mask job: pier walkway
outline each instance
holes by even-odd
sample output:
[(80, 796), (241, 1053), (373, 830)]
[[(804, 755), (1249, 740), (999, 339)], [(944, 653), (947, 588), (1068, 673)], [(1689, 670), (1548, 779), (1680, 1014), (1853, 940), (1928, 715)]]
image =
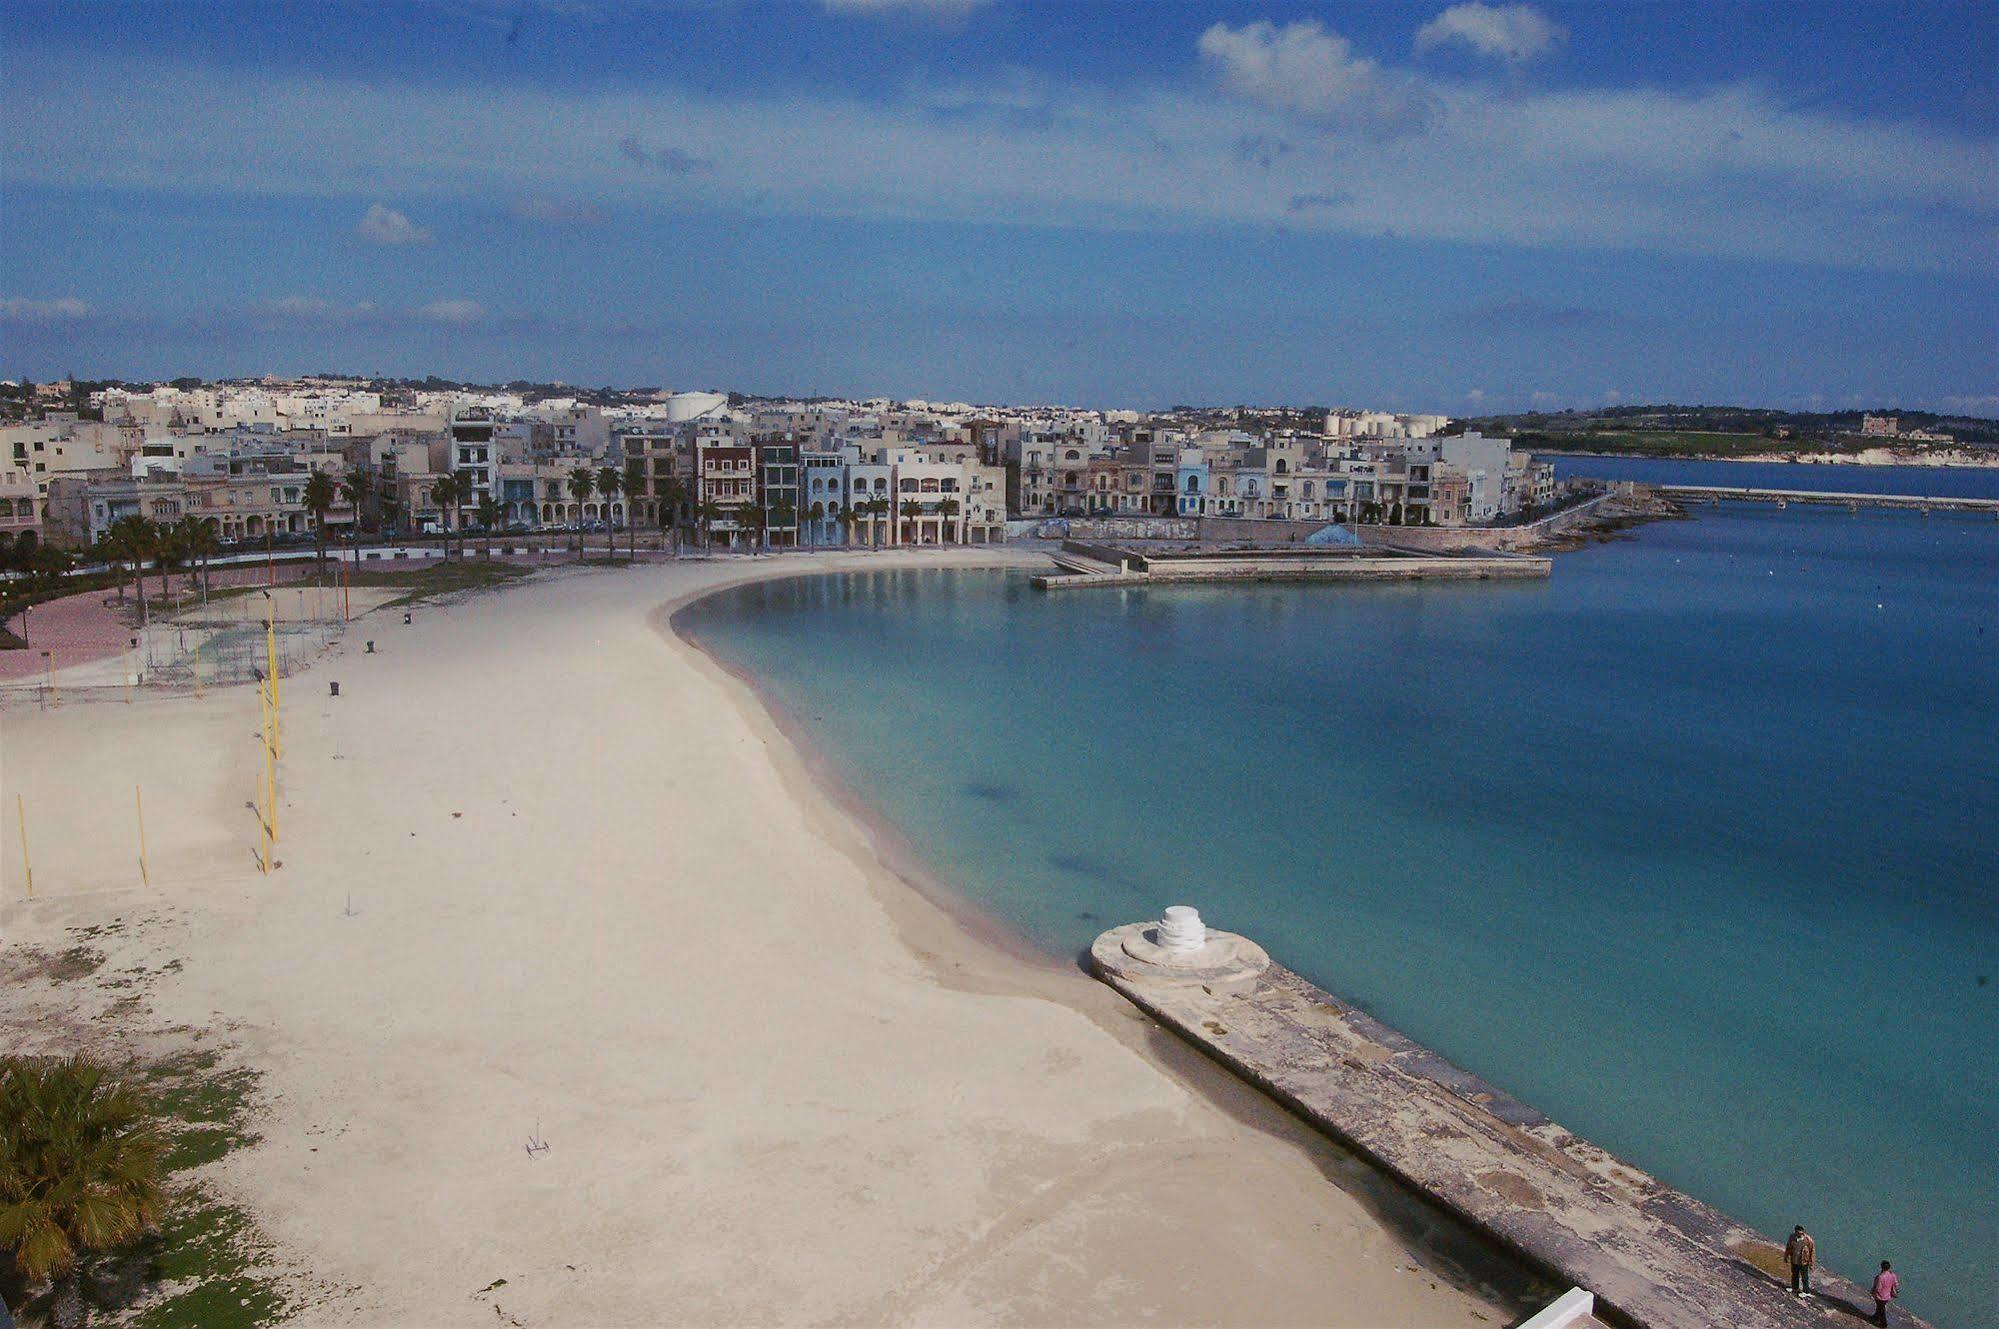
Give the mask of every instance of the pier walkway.
[(1768, 503), (1783, 507), (1791, 504), (1841, 506), (1854, 510), (1864, 507), (1889, 509), (1991, 514), (1999, 517), (1999, 499), (1974, 497), (1924, 496), (1667, 484), (1650, 486), (1662, 497), (1685, 503), (1717, 503), (1723, 500)]
[[(1245, 937), (1202, 930), (1196, 915), (1188, 942), (1175, 945), (1171, 910), (1165, 923), (1127, 925), (1100, 935), (1090, 953), (1097, 974), (1162, 1023), (1427, 1198), (1560, 1280), (1593, 1293), (1598, 1319), (1645, 1329), (1711, 1329), (1721, 1325), (1803, 1329), (1853, 1326), (1874, 1309), (1867, 1291), (1821, 1265), (1814, 1271), (1814, 1300), (1793, 1299), (1783, 1281), (1781, 1245), (1634, 1167), (1275, 963)], [(1890, 1314), (1896, 1329), (1925, 1329), (1924, 1322), (1897, 1309)]]

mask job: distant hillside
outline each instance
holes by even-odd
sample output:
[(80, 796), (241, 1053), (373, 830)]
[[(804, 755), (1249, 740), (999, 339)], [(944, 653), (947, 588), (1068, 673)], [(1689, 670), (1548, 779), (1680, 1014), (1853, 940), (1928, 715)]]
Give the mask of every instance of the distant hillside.
[[(1854, 451), (1894, 441), (1860, 434), (1864, 414), (1897, 415), (1901, 429), (1948, 434), (1962, 447), (1999, 448), (1999, 421), (1977, 417), (1889, 409), (1827, 413), (1796, 412), (1729, 406), (1681, 406), (1668, 404), (1609, 407), (1590, 412), (1526, 412), (1464, 420), (1464, 428), (1512, 436), (1528, 446), (1611, 452), (1680, 453), (1724, 456), (1783, 451)], [(1942, 445), (1902, 442), (1895, 446), (1921, 447)]]

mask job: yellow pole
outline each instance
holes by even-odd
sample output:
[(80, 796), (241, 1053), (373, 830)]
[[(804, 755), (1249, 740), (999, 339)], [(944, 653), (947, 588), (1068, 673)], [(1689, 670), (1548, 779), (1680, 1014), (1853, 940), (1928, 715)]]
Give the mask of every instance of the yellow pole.
[(271, 717), (268, 690), (260, 687), (260, 700), (262, 704), (263, 734), (262, 738), (265, 757), (265, 781), (266, 807), (264, 816), (260, 819), (263, 841), (260, 869), (267, 874), (271, 870), (273, 841), (272, 824), (275, 800), (271, 792), (274, 788), (274, 771), (271, 729)]
[(278, 670), (278, 658), (275, 640), (275, 606), (273, 601), (267, 619), (267, 665), (272, 716), (272, 731), (275, 741), (276, 755), (282, 756), (282, 727)]
[(139, 786), (135, 784), (135, 805), (139, 842), (139, 858), (142, 874), (142, 883), (150, 887), (150, 880), (143, 812), (142, 794)]
[(193, 662), (194, 674), (194, 692), (197, 697), (201, 697), (203, 693), (201, 673), (201, 656), (202, 638), (197, 634), (194, 650)]
[(19, 831), (27, 894), (28, 898), (33, 898), (34, 893), (31, 863), (25, 821), (25, 810), (23, 796), (17, 792), (17, 826)]

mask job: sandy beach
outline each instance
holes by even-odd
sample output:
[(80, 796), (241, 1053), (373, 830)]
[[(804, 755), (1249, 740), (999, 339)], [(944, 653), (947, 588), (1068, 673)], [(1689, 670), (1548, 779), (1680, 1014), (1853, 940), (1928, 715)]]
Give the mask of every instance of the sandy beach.
[[(1461, 1286), (1458, 1240), (1432, 1218), (1070, 966), (1019, 954), (896, 873), (895, 855), (827, 791), (747, 687), (668, 630), (671, 608), (741, 578), (901, 563), (980, 565), (1033, 555), (960, 551), (800, 556), (545, 571), (517, 587), (359, 619), (327, 657), (287, 680), (278, 872), (257, 873), (252, 799), (261, 768), (254, 689), (9, 711), (1, 719), (0, 1042), (11, 1049), (154, 1057), (199, 1044), (256, 1073), (255, 1142), (228, 1153), (200, 1179), (252, 1215), (305, 1325), (1082, 1324), (1438, 1326), (1507, 1324), (1519, 1310)], [(26, 805), (37, 898), (24, 900), (15, 795)], [(27, 961), (85, 945), (104, 955), (93, 974)], [(144, 791), (151, 887), (138, 885), (134, 785)]]

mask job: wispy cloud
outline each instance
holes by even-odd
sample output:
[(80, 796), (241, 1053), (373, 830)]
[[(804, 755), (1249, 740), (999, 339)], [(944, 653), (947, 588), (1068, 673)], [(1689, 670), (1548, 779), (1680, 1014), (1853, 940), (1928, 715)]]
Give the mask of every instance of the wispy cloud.
[(415, 312), (417, 318), (428, 323), (456, 326), (465, 326), (482, 321), (486, 315), (486, 308), (480, 303), (471, 299), (455, 298), (434, 301), (418, 308)]
[[(771, 100), (670, 87), (427, 86), (209, 69), (160, 61), (56, 55), (19, 65), (0, 89), (0, 116), (16, 131), (0, 164), (0, 184), (166, 192), (469, 200), (499, 212), (520, 199), (589, 199), (595, 207), (642, 211), (696, 206), (874, 219), (900, 217), (1100, 228), (1259, 223), (1536, 247), (1617, 247), (1853, 266), (1990, 274), (1999, 264), (1999, 152), (1992, 141), (1910, 122), (1843, 116), (1794, 104), (1766, 86), (1731, 84), (1684, 92), (1651, 87), (1534, 91), (1419, 76), (1379, 65), (1318, 24), (1215, 26), (1189, 54), (1216, 74), (1217, 90), (1186, 82), (1122, 89), (1034, 82), (1002, 89), (1007, 121), (927, 112), (978, 100), (934, 85), (882, 103), (828, 93)], [(194, 100), (206, 108), (199, 123), (162, 112)], [(1339, 207), (1292, 206), (1318, 196), (1345, 200)], [(1356, 90), (1390, 89), (1385, 103)]]
[(1287, 211), (1295, 214), (1341, 208), (1353, 202), (1353, 196), (1345, 192), (1313, 192), (1293, 194), (1286, 204)]
[(1524, 296), (1515, 296), (1486, 303), (1473, 312), (1473, 321), (1483, 327), (1497, 331), (1540, 332), (1572, 329), (1601, 322), (1609, 317), (1608, 310), (1552, 303)]
[(626, 134), (618, 140), (619, 153), (627, 160), (639, 165), (656, 168), (670, 175), (684, 176), (708, 172), (714, 170), (714, 162), (676, 146), (649, 148), (636, 134)]
[(1383, 69), (1376, 61), (1356, 54), (1350, 40), (1311, 19), (1278, 26), (1263, 19), (1237, 28), (1218, 22), (1201, 35), (1196, 48), (1217, 71), (1224, 85), (1242, 97), (1329, 124), (1355, 128), (1387, 139), (1424, 130), (1435, 111), (1435, 101), (1413, 81)]
[(420, 245), (430, 242), (435, 236), (432, 230), (414, 223), (402, 212), (378, 202), (371, 205), (355, 228), (362, 238), (379, 245), (392, 246)]
[(23, 297), (0, 297), (0, 322), (25, 324), (70, 322), (88, 317), (92, 311), (85, 301), (75, 297), (61, 297), (50, 299), (38, 299)]
[(543, 195), (534, 195), (510, 200), (503, 211), (510, 220), (558, 226), (599, 226), (605, 221), (605, 215), (601, 209), (590, 203), (573, 200), (558, 199)]
[(1552, 52), (1566, 40), (1567, 30), (1532, 6), (1524, 4), (1494, 6), (1475, 0), (1448, 8), (1417, 31), (1413, 47), (1421, 54), (1449, 44), (1461, 44), (1482, 57), (1515, 63), (1531, 60)]
[(822, 0), (823, 10), (832, 15), (865, 17), (880, 20), (917, 20), (947, 23), (961, 22), (977, 11), (989, 4), (992, 0)]
[(341, 302), (314, 296), (294, 295), (250, 303), (243, 311), (248, 318), (266, 323), (291, 323), (321, 327), (371, 325), (386, 326), (420, 324), (463, 327), (486, 321), (488, 311), (480, 302), (462, 298), (443, 298), (413, 307), (383, 305), (373, 301)]

